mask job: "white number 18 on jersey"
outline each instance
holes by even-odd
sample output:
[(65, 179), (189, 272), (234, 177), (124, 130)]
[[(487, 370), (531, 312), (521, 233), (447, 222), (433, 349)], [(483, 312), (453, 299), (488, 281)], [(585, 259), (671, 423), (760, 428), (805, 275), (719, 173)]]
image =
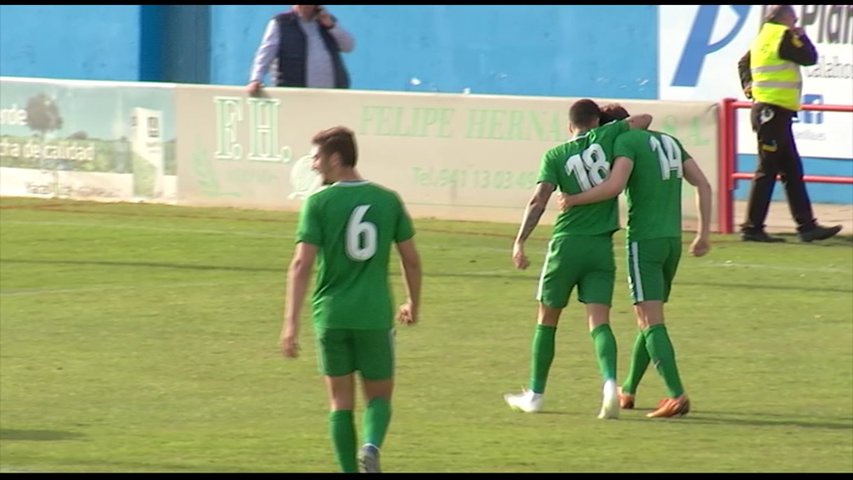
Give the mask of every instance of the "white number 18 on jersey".
[(570, 176), (574, 175), (582, 191), (586, 191), (602, 183), (605, 179), (610, 170), (610, 166), (607, 162), (606, 155), (602, 148), (599, 144), (593, 143), (581, 153), (573, 155), (566, 160), (565, 167), (566, 173)]

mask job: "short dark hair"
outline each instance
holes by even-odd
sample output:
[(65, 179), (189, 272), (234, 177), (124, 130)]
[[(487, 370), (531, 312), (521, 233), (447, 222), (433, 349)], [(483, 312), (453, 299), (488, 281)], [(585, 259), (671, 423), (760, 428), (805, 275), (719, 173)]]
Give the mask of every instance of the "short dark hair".
[(781, 20), (784, 16), (789, 15), (796, 17), (796, 13), (792, 5), (770, 5), (767, 9), (765, 17), (765, 22), (777, 22)]
[(613, 121), (626, 119), (630, 116), (627, 110), (618, 103), (610, 103), (601, 107), (600, 124), (603, 125)]
[(592, 127), (594, 123), (598, 120), (601, 114), (601, 111), (597, 103), (590, 99), (582, 99), (573, 103), (569, 110), (569, 120), (571, 124), (577, 127)]
[(348, 128), (341, 126), (337, 126), (317, 132), (312, 139), (312, 144), (318, 145), (320, 155), (331, 155), (335, 153), (339, 154), (343, 166), (351, 167), (355, 167), (357, 163), (357, 151), (354, 132)]

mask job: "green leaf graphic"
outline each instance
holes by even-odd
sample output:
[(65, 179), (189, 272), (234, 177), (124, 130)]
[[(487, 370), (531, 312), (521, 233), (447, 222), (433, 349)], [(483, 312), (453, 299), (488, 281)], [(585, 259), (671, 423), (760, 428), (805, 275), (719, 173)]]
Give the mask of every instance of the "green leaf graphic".
[(212, 165), (204, 149), (197, 147), (193, 155), (192, 168), (199, 191), (203, 196), (212, 197), (239, 197), (242, 195), (238, 192), (223, 192), (218, 181), (215, 170)]

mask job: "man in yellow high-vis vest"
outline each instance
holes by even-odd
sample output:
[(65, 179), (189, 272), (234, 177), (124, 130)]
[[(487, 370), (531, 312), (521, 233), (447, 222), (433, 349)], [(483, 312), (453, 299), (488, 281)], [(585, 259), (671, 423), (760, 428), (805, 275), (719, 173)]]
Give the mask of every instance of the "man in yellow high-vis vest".
[(792, 5), (772, 5), (759, 33), (753, 41), (750, 49), (738, 62), (739, 75), (746, 96), (754, 101), (751, 112), (751, 121), (758, 140), (758, 163), (748, 201), (746, 221), (741, 225), (741, 237), (744, 241), (779, 242), (784, 238), (770, 236), (763, 230), (778, 173), (784, 186), (792, 215), (797, 225), (798, 238), (805, 242), (830, 238), (841, 230), (841, 226), (824, 227), (817, 224), (803, 178), (803, 168), (792, 131), (792, 120), (799, 110), (802, 90), (801, 66), (812, 66), (818, 61), (816, 49), (801, 27), (796, 27), (798, 18)]

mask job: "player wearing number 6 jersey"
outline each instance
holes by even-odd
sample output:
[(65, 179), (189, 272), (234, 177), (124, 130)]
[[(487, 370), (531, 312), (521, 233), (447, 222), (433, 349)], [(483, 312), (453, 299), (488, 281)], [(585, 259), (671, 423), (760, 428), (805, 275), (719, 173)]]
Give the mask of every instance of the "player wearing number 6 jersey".
[[(285, 357), (296, 357), (298, 352), (298, 321), (314, 261), (318, 260), (318, 271), (312, 303), (318, 362), (327, 387), (331, 412), (329, 418), (332, 442), (338, 463), (343, 472), (379, 472), (379, 453), (390, 422), (394, 372), (393, 327), (393, 308), (388, 278), (391, 245), (395, 242), (400, 257), (408, 298), (399, 308), (398, 321), (408, 325), (416, 323), (420, 302), (421, 270), (419, 257), (414, 244), (412, 223), (399, 196), (392, 191), (362, 179), (356, 170), (357, 153), (353, 131), (343, 127), (335, 127), (318, 133), (313, 138), (313, 168), (321, 175), (325, 188), (309, 196), (302, 206), (296, 236), (296, 249), (288, 273), (284, 320), (280, 342)], [(356, 436), (353, 414), (356, 370), (360, 372), (367, 405), (362, 419), (363, 445), (356, 456)]]
[[(627, 244), (628, 279), (640, 333), (635, 340), (629, 373), (620, 393), (622, 408), (633, 408), (636, 389), (649, 363), (653, 361), (666, 386), (668, 394), (648, 417), (668, 417), (684, 415), (689, 412), (690, 403), (682, 384), (676, 363), (674, 349), (664, 323), (663, 305), (668, 299), (681, 254), (681, 199), (682, 177), (697, 188), (699, 227), (690, 249), (691, 255), (702, 256), (710, 250), (709, 235), (711, 187), (700, 168), (678, 140), (669, 135), (654, 131), (632, 131), (620, 135), (614, 146), (615, 161), (607, 180), (596, 187), (576, 195), (560, 195), (560, 206), (571, 213), (573, 205), (583, 205), (614, 198), (625, 188), (628, 207)], [(622, 108), (614, 104), (611, 111), (619, 118), (629, 114)]]
[[(579, 302), (586, 304), (586, 315), (604, 385), (602, 407), (598, 418), (616, 418), (619, 412), (618, 393), (616, 383), (616, 342), (609, 325), (609, 313), (614, 284), (615, 268), (613, 254), (612, 233), (619, 229), (618, 206), (615, 198), (564, 212), (557, 217), (540, 280), (536, 298), (539, 302), (537, 324), (533, 339), (528, 389), (520, 394), (506, 394), (505, 401), (515, 410), (533, 413), (540, 410), (550, 367), (554, 357), (556, 327), (573, 289), (577, 286)], [(640, 115), (600, 126), (601, 111), (595, 101), (584, 99), (574, 103), (569, 110), (569, 126), (573, 139), (547, 151), (542, 158), (537, 187), (527, 206), (513, 248), (513, 264), (523, 270), (530, 264), (524, 252), (524, 243), (537, 225), (555, 188), (567, 193), (577, 193), (587, 190), (604, 181), (610, 169), (614, 143), (618, 135), (633, 128), (647, 128), (651, 121), (651, 115)]]

